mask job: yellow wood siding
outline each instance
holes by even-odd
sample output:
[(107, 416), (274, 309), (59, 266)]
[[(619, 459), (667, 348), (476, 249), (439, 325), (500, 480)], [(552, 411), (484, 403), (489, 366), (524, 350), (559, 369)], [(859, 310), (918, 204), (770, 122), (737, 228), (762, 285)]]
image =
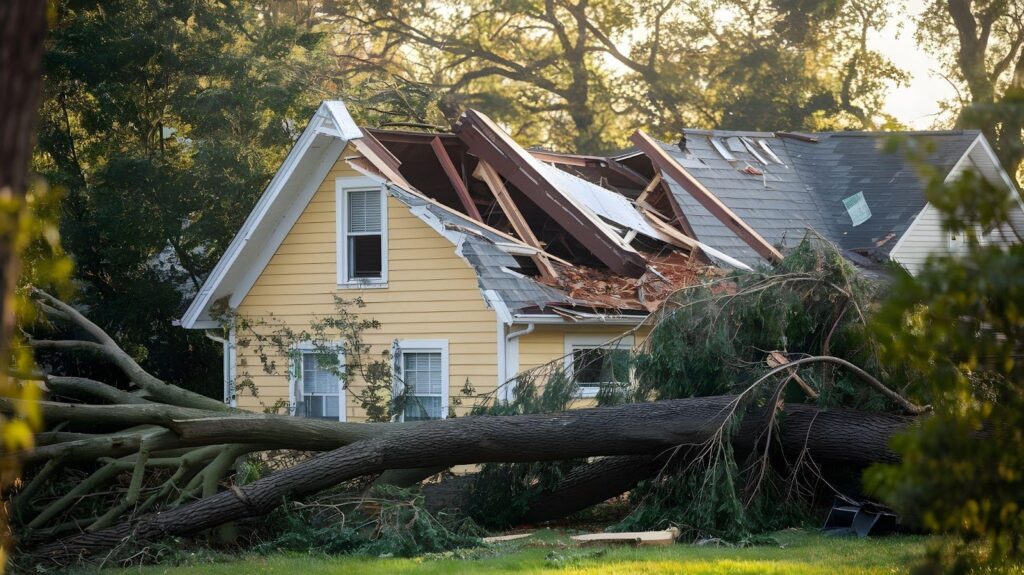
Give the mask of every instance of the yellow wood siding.
[[(314, 317), (325, 317), (334, 311), (334, 296), (363, 299), (366, 307), (350, 309), (361, 317), (379, 320), (381, 328), (364, 332), (364, 342), (374, 346), (369, 355), (376, 359), (396, 339), (446, 339), (449, 343), (449, 370), (450, 398), (458, 397), (467, 377), (479, 393), (493, 390), (497, 379), (496, 314), (484, 304), (473, 269), (455, 253), (455, 247), (394, 198), (388, 198), (388, 284), (386, 288), (338, 289), (336, 271), (335, 188), (338, 177), (361, 176), (342, 159), (335, 165), (237, 310), (243, 316), (256, 318), (270, 315), (297, 330), (307, 328)], [(238, 406), (258, 411), (280, 400), (289, 401), (289, 381), (286, 375), (266, 375), (252, 346), (238, 349), (237, 375), (250, 374), (258, 390), (259, 398), (244, 390), (238, 395)], [(366, 415), (355, 400), (364, 383), (353, 381), (346, 397), (346, 414), (348, 421), (364, 421)], [(457, 414), (464, 414), (471, 406), (471, 400), (455, 408)], [(276, 358), (281, 372), (285, 372), (283, 358)], [(341, 157), (353, 154), (350, 148)]]

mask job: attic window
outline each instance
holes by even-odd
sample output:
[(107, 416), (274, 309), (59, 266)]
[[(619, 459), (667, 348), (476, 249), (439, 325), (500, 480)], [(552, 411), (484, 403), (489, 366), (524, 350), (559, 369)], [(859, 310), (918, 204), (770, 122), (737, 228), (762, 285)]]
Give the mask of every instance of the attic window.
[(387, 280), (386, 195), (379, 184), (368, 178), (338, 178), (337, 184), (338, 242), (338, 284), (350, 286), (385, 285)]

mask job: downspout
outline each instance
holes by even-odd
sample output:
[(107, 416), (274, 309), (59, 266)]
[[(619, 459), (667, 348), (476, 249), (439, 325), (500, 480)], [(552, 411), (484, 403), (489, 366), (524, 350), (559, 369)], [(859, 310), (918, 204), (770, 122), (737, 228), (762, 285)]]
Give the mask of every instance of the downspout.
[[(505, 357), (503, 362), (503, 383), (507, 383), (513, 377), (517, 375), (519, 363), (518, 358), (518, 342), (513, 341), (523, 336), (534, 332), (536, 325), (531, 321), (526, 327), (520, 330), (508, 333), (505, 337), (505, 345), (502, 345)], [(515, 390), (514, 384), (504, 386), (504, 394), (506, 401), (510, 401), (514, 398)], [(515, 343), (515, 368), (510, 369), (509, 348), (512, 343)]]
[(237, 401), (235, 396), (234, 383), (235, 347), (234, 343), (235, 337), (235, 330), (231, 328), (228, 339), (215, 335), (210, 332), (204, 332), (207, 338), (223, 345), (223, 363), (222, 367), (223, 379), (223, 402), (233, 407), (237, 407)]

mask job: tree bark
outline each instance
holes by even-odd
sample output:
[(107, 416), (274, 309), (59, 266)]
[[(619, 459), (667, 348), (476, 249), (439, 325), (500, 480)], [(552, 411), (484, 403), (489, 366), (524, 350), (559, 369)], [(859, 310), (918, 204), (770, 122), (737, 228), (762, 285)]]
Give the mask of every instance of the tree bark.
[[(916, 419), (911, 417), (881, 413), (868, 413), (847, 409), (824, 410), (806, 405), (787, 405), (781, 416), (780, 441), (788, 461), (796, 461), (804, 448), (815, 463), (848, 467), (861, 467), (876, 463), (898, 461), (898, 456), (888, 445), (893, 436), (906, 430)], [(533, 523), (560, 519), (617, 496), (633, 488), (641, 481), (655, 475), (667, 465), (685, 464), (690, 460), (686, 453), (677, 455), (672, 463), (665, 454), (658, 456), (641, 455), (603, 458), (574, 470), (564, 478), (554, 490), (541, 494), (533, 500), (523, 518), (524, 522)], [(758, 435), (766, 423), (764, 415), (751, 417), (748, 413), (734, 442), (737, 458), (742, 461), (751, 453)]]
[[(600, 456), (657, 456), (679, 446), (697, 447), (712, 439), (737, 406), (737, 396), (718, 396), (579, 410), (553, 415), (530, 415), (507, 417), (475, 417), (425, 422), (416, 427), (401, 427), (392, 433), (358, 442), (322, 455), (244, 487), (236, 487), (182, 507), (103, 530), (72, 537), (40, 550), (54, 556), (85, 554), (116, 546), (127, 538), (144, 540), (195, 533), (231, 521), (266, 514), (285, 499), (310, 494), (356, 477), (392, 469), (413, 468), (428, 462), (440, 466), (493, 462), (525, 462)], [(786, 413), (781, 438), (788, 453), (797, 454), (806, 447), (816, 459), (834, 461), (891, 461), (896, 457), (887, 444), (893, 434), (906, 428), (914, 418), (840, 410), (823, 411), (804, 406), (793, 406)], [(753, 446), (766, 419), (748, 416), (734, 441)], [(620, 478), (615, 490), (629, 482)], [(618, 457), (618, 469), (626, 469)], [(585, 483), (576, 482), (577, 490)]]
[[(0, 357), (6, 358), (14, 328), (15, 318), (13, 306), (15, 289), (20, 267), (15, 240), (17, 236), (27, 188), (29, 163), (31, 155), (40, 94), (46, 2), (35, 0), (6, 0), (0, 4), (0, 285)], [(2, 370), (7, 370), (5, 360)]]
[(388, 470), (419, 467), (425, 462), (445, 466), (489, 462), (537, 461), (606, 455), (655, 454), (678, 445), (699, 445), (709, 440), (732, 413), (739, 399), (735, 396), (719, 396), (571, 411), (553, 415), (529, 415), (510, 417), (472, 417), (425, 422), (415, 427), (404, 427), (383, 436), (359, 442), (319, 456), (243, 487), (234, 487), (216, 495), (162, 513), (100, 531), (75, 536), (43, 548), (41, 552), (55, 556), (80, 555), (115, 546), (129, 537), (140, 540), (195, 533), (230, 521), (267, 514), (285, 498), (307, 495), (356, 477)]

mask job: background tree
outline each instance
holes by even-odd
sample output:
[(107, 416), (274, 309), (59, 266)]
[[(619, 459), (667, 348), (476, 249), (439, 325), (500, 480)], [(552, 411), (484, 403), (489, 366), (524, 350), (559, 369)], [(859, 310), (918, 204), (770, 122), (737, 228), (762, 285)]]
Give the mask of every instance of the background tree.
[(1004, 167), (1019, 181), (1021, 165), (1024, 160), (1024, 2), (1017, 0), (934, 0), (918, 21), (917, 38), (921, 47), (940, 58), (948, 79), (958, 90), (957, 101), (948, 104), (949, 110), (955, 114), (957, 124), (963, 127), (980, 128), (994, 147)]
[[(874, 467), (867, 478), (874, 491), (890, 499), (907, 517), (934, 531), (955, 533), (959, 538), (951, 547), (933, 549), (921, 572), (967, 573), (985, 563), (992, 573), (1024, 560), (1024, 476), (1024, 362), (1020, 361), (1024, 338), (1024, 274), (1024, 231), (1007, 226), (1009, 211), (1016, 201), (1002, 186), (993, 186), (971, 172), (953, 186), (943, 186), (942, 177), (934, 175), (927, 193), (928, 200), (942, 212), (944, 228), (966, 238), (967, 252), (960, 257), (932, 257), (916, 278), (905, 274), (896, 282), (878, 316), (875, 332), (880, 346), (891, 360), (904, 362), (910, 369), (918, 370), (931, 387), (935, 414), (893, 443), (902, 456), (902, 464)], [(998, 243), (981, 245), (981, 230), (993, 230)]]
[(871, 128), (890, 122), (878, 112), (887, 83), (902, 80), (904, 76), (880, 54), (867, 48), (867, 32), (884, 26), (892, 12), (882, 0), (820, 0), (760, 2), (657, 2), (628, 5), (591, 0), (538, 0), (524, 3), (501, 0), (476, 0), (469, 2), (438, 1), (415, 6), (373, 2), (347, 16), (359, 28), (373, 30), (381, 48), (376, 57), (381, 69), (407, 82), (425, 85), (440, 93), (439, 107), (450, 118), (467, 106), (479, 107), (512, 127), (516, 138), (583, 152), (597, 152), (623, 145), (625, 135), (639, 123), (666, 137), (677, 137), (682, 127), (765, 129)]
[(218, 350), (198, 334), (171, 325), (222, 253), (284, 156), (290, 144), (324, 93), (311, 87), (325, 86), (316, 74), (322, 55), (320, 34), (285, 19), (267, 18), (246, 3), (180, 0), (157, 3), (140, 0), (71, 0), (59, 4), (57, 22), (47, 44), (45, 93), (39, 137), (38, 170), (68, 190), (61, 221), (65, 245), (75, 260), (80, 289), (77, 300), (107, 329), (123, 341), (129, 352), (160, 376), (196, 389), (220, 390)]

